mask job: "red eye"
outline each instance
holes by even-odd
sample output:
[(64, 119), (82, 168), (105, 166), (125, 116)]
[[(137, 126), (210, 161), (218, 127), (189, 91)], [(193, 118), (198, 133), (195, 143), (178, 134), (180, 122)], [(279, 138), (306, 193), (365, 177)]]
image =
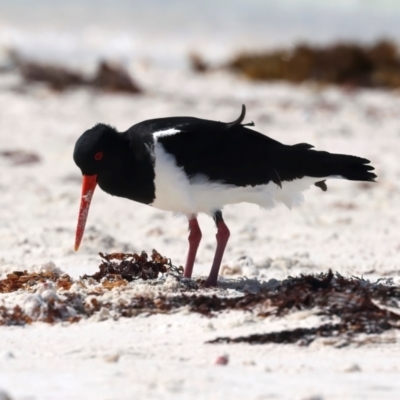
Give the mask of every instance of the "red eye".
[(95, 154), (95, 157), (94, 157), (96, 161), (98, 161), (102, 159), (103, 157), (103, 152), (99, 152)]

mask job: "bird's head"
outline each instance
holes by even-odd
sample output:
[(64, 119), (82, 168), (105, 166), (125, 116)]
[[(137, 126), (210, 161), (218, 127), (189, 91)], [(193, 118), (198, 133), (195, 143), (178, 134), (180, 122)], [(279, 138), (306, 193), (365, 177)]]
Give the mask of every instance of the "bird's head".
[(76, 165), (81, 169), (83, 177), (82, 186), (82, 194), (75, 240), (75, 251), (77, 251), (83, 236), (84, 231), (91, 200), (99, 178), (112, 171), (120, 162), (121, 153), (124, 143), (124, 137), (113, 128), (104, 124), (98, 124), (83, 133), (76, 143), (73, 156)]
[(118, 145), (122, 138), (120, 134), (113, 128), (104, 124), (97, 124), (97, 125), (83, 133), (77, 141), (75, 147), (73, 157), (76, 164), (82, 171), (83, 176), (99, 175), (107, 171), (118, 159)]

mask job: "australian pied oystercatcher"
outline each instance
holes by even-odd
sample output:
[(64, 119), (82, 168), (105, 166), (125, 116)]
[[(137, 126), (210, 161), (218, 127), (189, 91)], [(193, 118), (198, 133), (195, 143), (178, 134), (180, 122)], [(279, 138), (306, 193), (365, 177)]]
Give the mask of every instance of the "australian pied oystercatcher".
[(206, 213), (214, 218), (217, 228), (217, 247), (209, 276), (206, 282), (207, 286), (216, 286), (221, 261), (230, 233), (222, 217), (223, 205), (245, 202), (254, 203), (266, 208), (271, 208), (278, 202), (282, 202), (290, 208), (303, 200), (302, 192), (312, 184), (327, 191), (325, 180), (329, 178), (340, 178), (357, 181), (374, 181), (375, 175), (369, 160), (349, 155), (336, 154), (313, 150), (311, 145), (304, 143), (293, 145), (285, 145), (247, 127), (254, 124), (242, 124), (246, 110), (243, 104), (241, 114), (235, 122), (225, 123), (191, 117), (176, 117), (146, 120), (121, 133), (106, 124), (99, 124), (83, 133), (76, 143), (73, 157), (83, 176), (82, 194), (75, 240), (75, 250), (78, 250), (83, 234), (92, 196), (97, 184), (107, 193), (139, 202), (161, 209), (186, 215), (189, 223), (189, 248), (184, 273), (184, 277), (191, 277), (196, 254), (202, 235), (197, 219), (198, 213)]

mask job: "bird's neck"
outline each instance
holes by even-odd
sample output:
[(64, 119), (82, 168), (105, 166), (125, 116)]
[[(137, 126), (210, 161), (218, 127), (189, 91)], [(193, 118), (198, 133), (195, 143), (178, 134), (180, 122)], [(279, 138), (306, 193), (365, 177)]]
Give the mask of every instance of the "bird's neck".
[(136, 144), (134, 149), (130, 148), (120, 154), (120, 158), (114, 163), (112, 168), (103, 173), (98, 175), (98, 183), (101, 189), (112, 195), (125, 198), (146, 204), (150, 204), (155, 200), (154, 171), (154, 164), (150, 151), (143, 152), (143, 149), (138, 149)]

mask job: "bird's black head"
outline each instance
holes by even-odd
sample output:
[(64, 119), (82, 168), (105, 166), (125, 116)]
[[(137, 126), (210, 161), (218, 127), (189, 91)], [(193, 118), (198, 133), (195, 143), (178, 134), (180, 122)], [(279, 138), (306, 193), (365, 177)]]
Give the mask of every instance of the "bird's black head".
[(81, 170), (83, 175), (100, 175), (104, 172), (111, 170), (117, 165), (118, 165), (125, 142), (125, 138), (113, 128), (104, 124), (97, 124), (97, 125), (83, 133), (76, 143), (73, 156), (75, 163)]
[(75, 162), (82, 172), (82, 193), (77, 226), (75, 242), (75, 250), (78, 250), (80, 243), (82, 239), (92, 197), (97, 184), (101, 185), (106, 181), (116, 177), (120, 168), (124, 151), (127, 143), (125, 137), (113, 128), (103, 124), (97, 124), (95, 127), (83, 133), (76, 143), (73, 156)]

